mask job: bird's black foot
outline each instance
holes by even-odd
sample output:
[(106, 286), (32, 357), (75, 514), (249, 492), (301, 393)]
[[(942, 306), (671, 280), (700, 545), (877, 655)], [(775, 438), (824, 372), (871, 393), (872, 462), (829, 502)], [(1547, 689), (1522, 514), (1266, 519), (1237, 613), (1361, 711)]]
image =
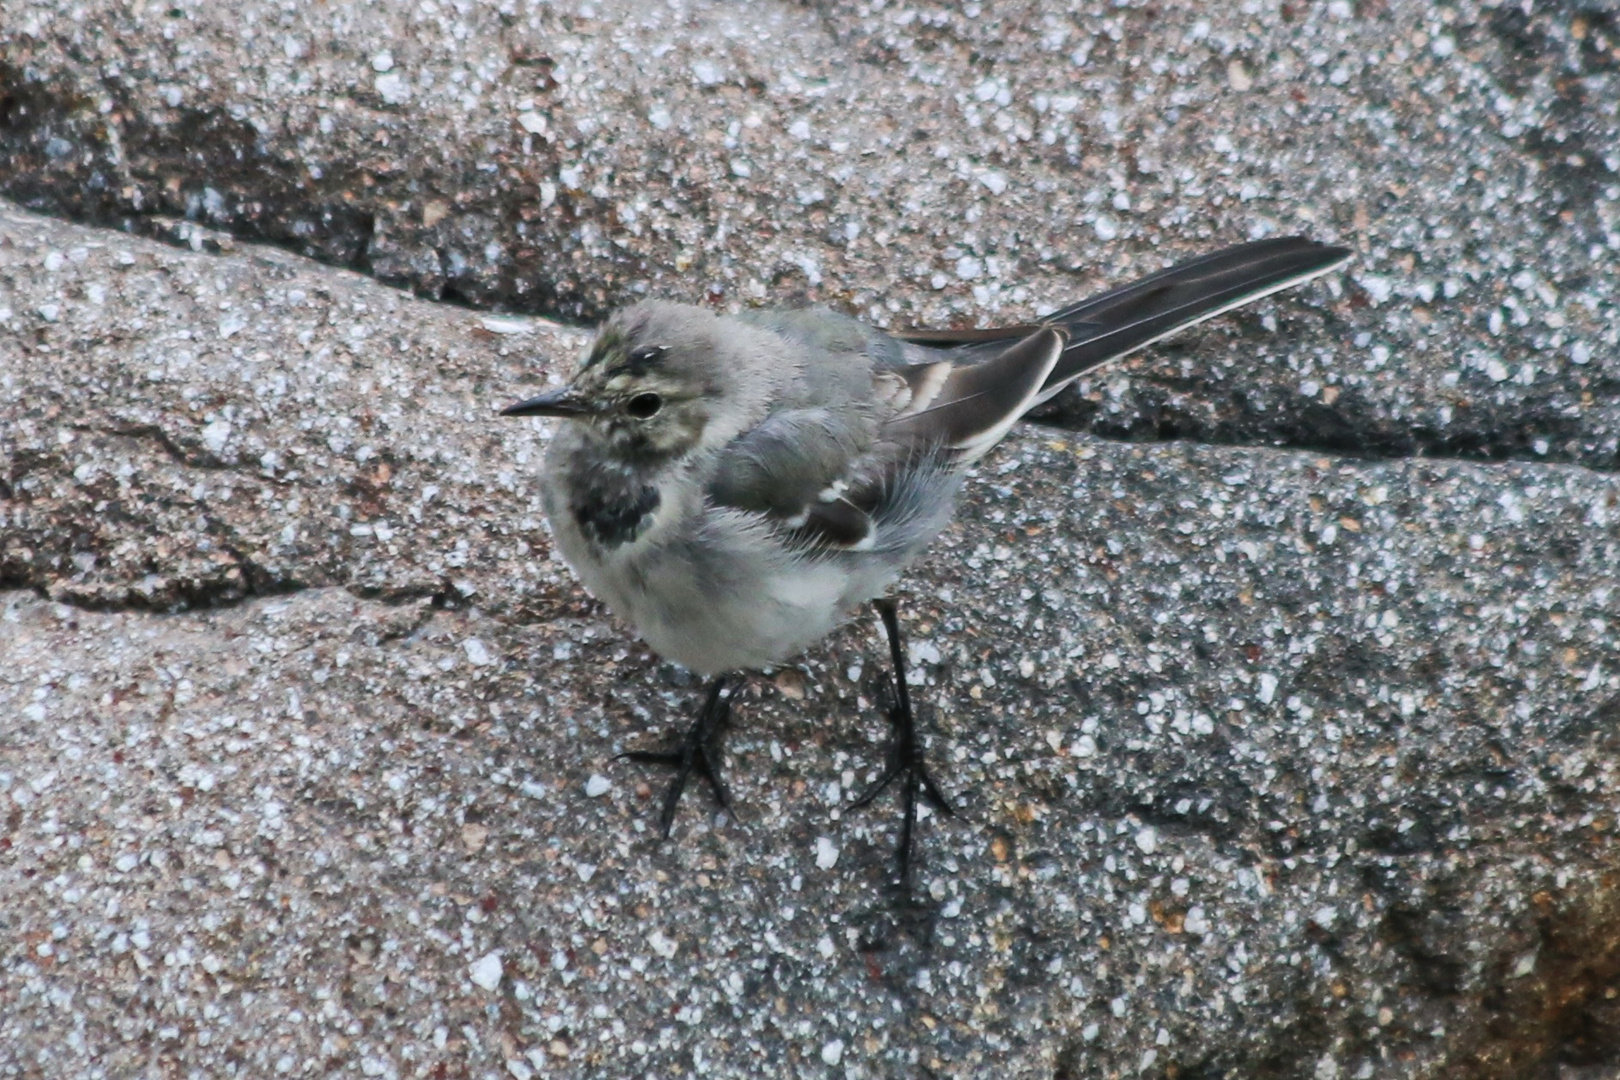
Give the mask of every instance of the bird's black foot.
[(730, 699), (726, 692), (726, 677), (722, 676), (712, 681), (705, 703), (676, 750), (667, 752), (630, 751), (619, 754), (615, 758), (674, 767), (677, 773), (666, 789), (660, 819), (662, 833), (666, 838), (670, 835), (678, 802), (692, 772), (699, 772), (708, 782), (717, 802), (728, 811), (731, 806), (730, 796), (720, 774), (722, 736), (729, 717)]
[(866, 806), (896, 780), (900, 780), (904, 815), (898, 853), (899, 886), (903, 895), (910, 896), (914, 837), (919, 795), (942, 814), (952, 815), (954, 811), (927, 769), (917, 734), (905, 673), (903, 652), (895, 605), (891, 599), (883, 598), (874, 602), (887, 632), (894, 671), (893, 681), (885, 695), (884, 710), (894, 730), (887, 749), (884, 772), (854, 803), (855, 807)]

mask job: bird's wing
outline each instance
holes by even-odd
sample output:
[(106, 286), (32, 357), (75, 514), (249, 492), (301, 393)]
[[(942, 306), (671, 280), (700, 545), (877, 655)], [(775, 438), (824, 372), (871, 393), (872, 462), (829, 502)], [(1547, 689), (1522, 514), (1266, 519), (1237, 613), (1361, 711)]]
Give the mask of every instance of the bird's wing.
[(711, 505), (753, 512), (780, 531), (791, 545), (824, 550), (862, 550), (873, 546), (878, 529), (874, 517), (881, 500), (868, 497), (874, 465), (873, 443), (878, 429), (869, 407), (842, 406), (779, 408), (719, 451), (708, 474), (705, 496)]
[(908, 555), (934, 536), (949, 519), (953, 498), (961, 473), (947, 455), (931, 448), (915, 447), (899, 452), (892, 444), (850, 463), (850, 478), (837, 481), (799, 504), (796, 512), (787, 514), (780, 506), (758, 512), (782, 533), (784, 542), (814, 555), (847, 552), (899, 552)]
[(846, 482), (862, 456), (870, 450), (876, 427), (864, 412), (829, 407), (779, 408), (756, 426), (740, 435), (720, 451), (709, 474), (707, 494), (712, 503), (762, 513), (785, 520), (798, 518), (825, 493), (836, 491), (841, 481)]
[(881, 373), (879, 379), (899, 380), (903, 385), (893, 397), (899, 406), (883, 425), (882, 437), (908, 447), (937, 447), (959, 463), (975, 460), (993, 447), (1039, 396), (1066, 347), (1066, 333), (1054, 327), (1043, 327), (1002, 348), (987, 359), (964, 364), (948, 353), (943, 359)]
[(900, 548), (942, 524), (960, 465), (978, 458), (998, 441), (1038, 395), (1062, 352), (1065, 337), (1058, 329), (1041, 328), (978, 363), (957, 363), (947, 357), (911, 366), (869, 368), (869, 387), (857, 402), (779, 409), (719, 451), (709, 471), (706, 494), (710, 504), (755, 512), (788, 535), (790, 542), (826, 551)]
[[(878, 413), (875, 435), (862, 452), (847, 456), (843, 473), (809, 499), (794, 500), (798, 509), (789, 515), (775, 510), (776, 518), (791, 531), (792, 539), (813, 549), (910, 551), (930, 539), (947, 520), (962, 465), (977, 459), (994, 446), (1040, 393), (1063, 349), (1064, 335), (1054, 328), (1041, 328), (980, 363), (960, 364), (944, 359), (906, 367), (881, 368), (874, 373), (868, 413)], [(799, 447), (782, 444), (777, 453), (794, 457)]]

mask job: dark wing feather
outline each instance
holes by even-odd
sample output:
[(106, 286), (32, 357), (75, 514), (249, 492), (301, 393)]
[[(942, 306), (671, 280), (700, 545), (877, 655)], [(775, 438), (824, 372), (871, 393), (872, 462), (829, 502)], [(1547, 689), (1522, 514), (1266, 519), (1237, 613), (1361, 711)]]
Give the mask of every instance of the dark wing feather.
[(953, 364), (948, 361), (908, 368), (900, 374), (913, 384), (914, 394), (909, 404), (883, 426), (883, 436), (909, 446), (937, 446), (951, 451), (957, 460), (974, 460), (990, 449), (1032, 404), (1048, 380), (1064, 349), (1065, 335), (1056, 328), (1042, 328), (980, 363)]
[(858, 500), (845, 495), (855, 478), (876, 465), (871, 456), (877, 427), (866, 413), (824, 408), (781, 409), (725, 447), (720, 453), (705, 493), (710, 504), (758, 513), (789, 534), (792, 541), (812, 548), (860, 549), (868, 545), (875, 530), (872, 511), (877, 502), (875, 485)]
[(799, 524), (791, 530), (794, 540), (813, 547), (861, 549), (867, 545), (874, 532), (874, 524), (870, 510), (861, 508), (844, 497), (828, 501), (816, 501), (807, 507)]
[(948, 522), (962, 473), (949, 453), (936, 448), (897, 448), (890, 443), (887, 456), (871, 459), (860, 464), (867, 471), (838, 497), (816, 502), (790, 536), (810, 549), (850, 551), (882, 551), (907, 559), (935, 536)]

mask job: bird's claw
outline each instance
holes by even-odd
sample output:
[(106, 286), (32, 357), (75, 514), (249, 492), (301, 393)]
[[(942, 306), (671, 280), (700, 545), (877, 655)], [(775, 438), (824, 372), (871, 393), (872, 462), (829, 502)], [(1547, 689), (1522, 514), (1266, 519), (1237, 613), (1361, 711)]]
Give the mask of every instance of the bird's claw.
[(677, 772), (666, 789), (660, 816), (660, 825), (664, 838), (670, 837), (677, 806), (689, 778), (696, 771), (707, 781), (716, 800), (723, 809), (731, 810), (731, 796), (720, 774), (721, 739), (729, 714), (729, 699), (724, 693), (726, 679), (720, 678), (712, 684), (706, 702), (684, 736), (678, 749), (671, 751), (628, 751), (615, 755), (615, 759), (673, 767)]

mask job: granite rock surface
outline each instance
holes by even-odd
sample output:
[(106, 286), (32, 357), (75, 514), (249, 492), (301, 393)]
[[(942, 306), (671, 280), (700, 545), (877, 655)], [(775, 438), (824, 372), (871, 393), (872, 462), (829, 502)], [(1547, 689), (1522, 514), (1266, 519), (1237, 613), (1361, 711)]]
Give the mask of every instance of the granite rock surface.
[(927, 707), (931, 752), (962, 812), (923, 823), (922, 918), (898, 909), (883, 884), (895, 836), (892, 804), (854, 813), (849, 804), (882, 763), (872, 680), (883, 653), (874, 627), (858, 622), (794, 665), (746, 683), (729, 747), (735, 819), (688, 798), (672, 843), (655, 836), (657, 777), (612, 755), (668, 741), (698, 693), (574, 586), (539, 525), (534, 474), (546, 429), (493, 417), (494, 407), (543, 383), (585, 339), (575, 331), (437, 305), (273, 251), (201, 254), (7, 211), (0, 220), (0, 278), (12, 328), (0, 383), (4, 438), (0, 715), (5, 715), (1, 1064), (24, 1076), (166, 1072), (403, 1075), (980, 1075), (993, 1064), (1010, 1075), (1519, 1075), (1614, 1054), (1616, 709), (1620, 698), (1620, 481), (1577, 466), (1352, 460), (1260, 448), (1125, 444), (1026, 428), (980, 466), (956, 523), (904, 586), (911, 674)]
[[(64, 3), (1, 1), (0, 403), (0, 1076), (808, 1076), (813, 1077), (1605, 1077), (1620, 1063), (1620, 880), (1615, 791), (1620, 764), (1620, 371), (1615, 264), (1620, 251), (1620, 23), (1599, 0), (1541, 3), (966, 4)], [(931, 759), (960, 813), (925, 819), (917, 908), (885, 888), (897, 808), (850, 805), (882, 764), (881, 635), (864, 617), (791, 664), (743, 684), (728, 745), (735, 816), (689, 794), (669, 843), (655, 835), (660, 775), (613, 756), (670, 742), (700, 693), (582, 591), (549, 549), (534, 481), (549, 429), (493, 413), (561, 376), (604, 310), (649, 293), (717, 304), (819, 301), (889, 326), (1018, 320), (1224, 242), (1300, 231), (1355, 248), (1345, 273), (1209, 324), (1078, 386), (978, 466), (956, 522), (902, 584), (902, 613)]]
[(649, 293), (730, 305), (799, 299), (825, 302), (890, 326), (1025, 319), (1166, 261), (1250, 237), (1302, 232), (1351, 244), (1359, 255), (1332, 304), (1240, 317), (1179, 356), (1080, 385), (1052, 408), (1061, 424), (1118, 437), (1282, 444), (1344, 453), (1570, 461), (1613, 471), (1620, 462), (1615, 265), (1620, 245), (1620, 27), (1605, 2), (1199, 2), (920, 4), (598, 0), (574, 4), (522, 2), (167, 3), (4, 0), (0, 15), (0, 194), (47, 212), (198, 244), (203, 226), (289, 248), (430, 295), (577, 322)]

